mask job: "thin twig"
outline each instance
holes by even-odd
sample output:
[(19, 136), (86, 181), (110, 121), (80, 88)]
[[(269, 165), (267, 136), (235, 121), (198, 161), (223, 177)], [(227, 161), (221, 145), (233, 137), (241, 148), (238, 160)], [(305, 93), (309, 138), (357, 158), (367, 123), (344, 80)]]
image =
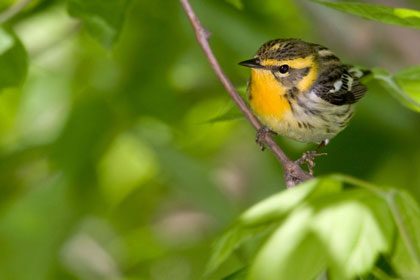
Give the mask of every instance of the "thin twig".
[[(205, 54), (211, 66), (216, 74), (231, 97), (248, 120), (254, 128), (258, 131), (263, 127), (252, 113), (238, 93), (220, 66), (209, 44), (210, 32), (203, 27), (192, 8), (188, 0), (180, 0), (181, 3), (194, 29), (196, 36), (198, 42)], [(276, 143), (269, 134), (265, 134), (265, 143), (272, 151), (283, 167), (285, 181), (288, 188), (292, 187), (302, 182), (312, 178), (310, 174), (302, 170), (298, 164), (290, 160), (280, 147)]]
[(6, 22), (12, 18), (26, 7), (32, 0), (21, 0), (12, 6), (7, 10), (0, 14), (0, 25)]

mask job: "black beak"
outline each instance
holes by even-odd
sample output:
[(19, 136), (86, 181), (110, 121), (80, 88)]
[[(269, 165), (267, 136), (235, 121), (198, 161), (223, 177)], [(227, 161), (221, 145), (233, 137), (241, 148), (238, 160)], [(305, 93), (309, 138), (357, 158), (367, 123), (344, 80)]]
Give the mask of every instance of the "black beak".
[(253, 68), (264, 68), (260, 63), (259, 59), (255, 58), (252, 59), (240, 62), (239, 65), (248, 67)]

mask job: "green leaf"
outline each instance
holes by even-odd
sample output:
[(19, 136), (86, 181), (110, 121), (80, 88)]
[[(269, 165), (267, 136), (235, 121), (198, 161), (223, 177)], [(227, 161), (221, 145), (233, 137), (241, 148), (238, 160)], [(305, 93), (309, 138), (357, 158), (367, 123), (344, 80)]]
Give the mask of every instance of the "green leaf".
[[(397, 228), (397, 233), (394, 251), (391, 258), (392, 264), (400, 276), (404, 279), (416, 279), (420, 277), (420, 222), (418, 218), (420, 215), (420, 209), (416, 201), (406, 192), (393, 189), (383, 190), (385, 189), (379, 189), (371, 184), (359, 180), (354, 178), (343, 175), (338, 175), (345, 182), (366, 188), (384, 199), (387, 203), (388, 207), (391, 212)], [(384, 223), (389, 219), (384, 217), (380, 218), (378, 217), (376, 221)], [(413, 74), (408, 76), (411, 78), (418, 74)]]
[(414, 67), (402, 71), (398, 73), (393, 76), (384, 70), (380, 69), (373, 69), (373, 78), (380, 82), (381, 85), (395, 98), (402, 104), (407, 107), (415, 111), (420, 112), (420, 83), (416, 80), (416, 76), (419, 75), (419, 67)]
[(420, 274), (419, 275), (419, 270), (417, 264), (411, 256), (402, 238), (398, 235), (395, 242), (394, 249), (391, 256), (390, 261), (393, 268), (399, 276), (403, 279), (418, 279)]
[(219, 238), (216, 240), (210, 260), (207, 266), (207, 274), (215, 270), (239, 247), (246, 241), (257, 236), (264, 236), (270, 234), (278, 225), (287, 214), (300, 205), (305, 200), (312, 199), (324, 195), (341, 191), (341, 183), (332, 176), (320, 179), (315, 179), (302, 183), (298, 187), (285, 191), (283, 191), (268, 198), (254, 206), (241, 215), (237, 221)]
[(224, 0), (228, 3), (232, 5), (236, 8), (240, 10), (244, 9), (243, 8), (243, 5), (242, 0)]
[(394, 75), (397, 80), (401, 80), (403, 82), (410, 82), (417, 81), (417, 83), (420, 79), (420, 66), (415, 66), (403, 70)]
[(78, 18), (84, 23), (90, 35), (100, 42), (106, 47), (112, 46), (118, 38), (123, 25), (124, 16), (130, 0), (109, 0), (105, 1), (95, 0), (69, 0), (68, 5), (68, 11), (71, 16)]
[(244, 267), (225, 277), (221, 280), (245, 280), (247, 276), (248, 268), (246, 267)]
[(238, 120), (242, 120), (244, 119), (244, 115), (236, 110), (228, 111), (215, 117), (208, 120), (204, 122), (204, 124), (209, 123), (216, 123), (230, 121)]
[(234, 210), (226, 197), (217, 186), (208, 172), (208, 168), (201, 162), (175, 149), (168, 147), (159, 146), (156, 150), (156, 155), (160, 165), (171, 186), (178, 192), (182, 192), (183, 196), (188, 198), (196, 204), (196, 206), (214, 216), (219, 223), (226, 223), (232, 220)]
[(322, 179), (317, 178), (307, 181), (292, 189), (278, 193), (259, 203), (251, 208), (241, 215), (240, 222), (245, 225), (255, 225), (277, 220), (282, 217), (301, 204), (304, 200), (308, 200), (308, 197), (313, 198), (327, 194), (339, 192), (341, 189), (341, 183), (332, 176), (321, 178)]
[(205, 274), (209, 274), (216, 270), (233, 252), (235, 250), (240, 247), (243, 243), (251, 238), (262, 237), (267, 235), (271, 233), (279, 223), (270, 225), (264, 224), (259, 226), (251, 227), (246, 227), (241, 225), (240, 223), (235, 224), (222, 235), (221, 237), (216, 240), (211, 257), (208, 263)]
[[(75, 210), (75, 204), (69, 199), (68, 195), (71, 190), (66, 181), (58, 176), (49, 182), (35, 187), (19, 197), (12, 203), (7, 211), (2, 212), (2, 217), (0, 220), (0, 242), (2, 245), (0, 256), (2, 263), (0, 267), (0, 279), (20, 279), (24, 280), (35, 279), (48, 279), (55, 266), (55, 259), (62, 253), (63, 241), (70, 236), (69, 232), (75, 229), (75, 224), (80, 218), (80, 214), (77, 214), (80, 209)], [(36, 258), (27, 252), (29, 247), (32, 252), (38, 252)], [(24, 269), (22, 269), (22, 264), (26, 264)]]
[[(218, 115), (217, 116), (206, 121), (203, 123), (214, 123), (228, 121), (244, 119), (244, 115), (243, 114), (232, 100), (230, 102), (223, 111), (223, 112)], [(247, 86), (242, 86), (237, 88), (237, 90), (240, 95), (245, 102), (249, 101), (248, 100), (247, 95)]]
[(304, 207), (292, 213), (285, 222), (276, 231), (264, 245), (258, 254), (251, 268), (250, 274), (248, 279), (262, 280), (274, 280), (283, 279), (304, 280), (313, 279), (322, 272), (326, 264), (326, 257), (323, 245), (317, 237), (310, 232), (310, 226), (314, 213), (309, 207)]
[(417, 104), (419, 107), (420, 101), (420, 66), (415, 66), (403, 70), (395, 74), (393, 78), (403, 91), (409, 95)]
[(408, 9), (400, 8), (394, 8), (386, 6), (359, 3), (347, 2), (331, 2), (320, 0), (310, 0), (312, 1), (337, 10), (359, 16), (363, 18), (376, 21), (393, 25), (420, 29), (420, 11)]
[(283, 191), (270, 197), (255, 205), (241, 215), (240, 220), (241, 224), (249, 225), (253, 225), (265, 223), (279, 218), (291, 211), (295, 207), (301, 203), (304, 199), (308, 197), (311, 192), (315, 189), (319, 182), (319, 179), (315, 178), (301, 184), (297, 187), (291, 189), (287, 191)]
[[(294, 211), (288, 219), (283, 223), (262, 248), (251, 274), (251, 279), (312, 279), (328, 267), (334, 279), (349, 279), (368, 272), (374, 265), (376, 260), (380, 253), (385, 253), (389, 251), (393, 229), (393, 223), (390, 212), (381, 192), (370, 187), (354, 190), (346, 190), (340, 193), (331, 192), (305, 198), (301, 208)], [(297, 213), (309, 211), (308, 218), (300, 223), (298, 218), (292, 222), (288, 220)], [(324, 179), (332, 186), (345, 179), (342, 175), (328, 177)], [(353, 184), (359, 182), (355, 180)], [(292, 225), (288, 226), (289, 221)]]
[(24, 81), (26, 77), (27, 72), (28, 64), (27, 54), (22, 44), (18, 38), (13, 32), (9, 31), (4, 28), (0, 26), (0, 90), (9, 87), (13, 87), (21, 85)]
[[(373, 269), (378, 258), (382, 254), (387, 256), (390, 252), (392, 240), (395, 235), (395, 224), (397, 224), (398, 232), (394, 252), (395, 256), (391, 257), (392, 264), (400, 274), (415, 279), (420, 275), (420, 220), (419, 222), (420, 210), (415, 201), (406, 193), (391, 189), (385, 189), (352, 177), (337, 174), (311, 180), (302, 184), (296, 188), (279, 193), (259, 203), (244, 213), (236, 222), (217, 242), (208, 267), (209, 271), (216, 270), (241, 244), (260, 238), (259, 250), (249, 270), (247, 279), (314, 279), (328, 268), (331, 279), (351, 279), (369, 273)], [(359, 188), (341, 189), (343, 182)]]
[(393, 264), (399, 273), (404, 276), (410, 276), (414, 275), (420, 277), (420, 211), (419, 207), (415, 200), (406, 192), (392, 190), (388, 192), (387, 199), (399, 233), (396, 248), (396, 253), (392, 261)]
[(338, 194), (330, 194), (318, 197), (309, 201), (293, 212), (263, 246), (252, 267), (250, 279), (312, 279), (321, 273), (325, 268), (329, 268), (332, 279), (352, 279), (357, 276), (366, 273), (372, 269), (379, 254), (389, 252), (393, 230), (393, 223), (390, 212), (385, 201), (374, 193), (364, 189), (351, 189)]
[(245, 102), (248, 102), (248, 95), (247, 88), (248, 86), (246, 85), (244, 85), (239, 87), (238, 86), (237, 91), (242, 98)]
[(223, 112), (216, 116), (202, 123), (205, 123), (203, 124), (210, 123), (215, 123), (229, 121), (244, 119), (244, 116), (232, 101), (228, 106)]
[(391, 215), (386, 203), (383, 199), (368, 191), (363, 189), (355, 189), (335, 195), (331, 195), (321, 199), (316, 202), (318, 210), (317, 214), (311, 219), (312, 229), (323, 243), (328, 253), (328, 264), (335, 279), (352, 279), (356, 276), (366, 273), (374, 266), (376, 260), (380, 253), (385, 253), (389, 251), (393, 232), (393, 223)]

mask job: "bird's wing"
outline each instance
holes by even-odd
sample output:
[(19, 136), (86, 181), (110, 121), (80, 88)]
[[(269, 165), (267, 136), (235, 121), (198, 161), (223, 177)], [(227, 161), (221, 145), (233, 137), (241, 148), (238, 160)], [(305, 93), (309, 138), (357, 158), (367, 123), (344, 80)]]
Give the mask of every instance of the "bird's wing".
[(355, 103), (363, 97), (368, 89), (364, 85), (360, 83), (359, 78), (355, 74), (353, 75), (349, 70), (348, 66), (339, 66), (335, 65), (330, 67), (329, 67), (322, 71), (313, 89), (316, 94), (324, 100), (332, 104), (337, 105), (351, 104)]

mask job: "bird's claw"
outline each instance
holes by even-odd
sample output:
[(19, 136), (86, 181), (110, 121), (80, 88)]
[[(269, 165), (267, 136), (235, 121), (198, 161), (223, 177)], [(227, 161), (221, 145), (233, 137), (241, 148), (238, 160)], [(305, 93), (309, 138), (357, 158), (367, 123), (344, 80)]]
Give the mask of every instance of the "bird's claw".
[(271, 133), (270, 129), (268, 127), (262, 126), (257, 132), (256, 137), (256, 141), (260, 147), (260, 148), (263, 152), (265, 148), (265, 143), (266, 143), (265, 139), (266, 135)]
[(300, 165), (305, 164), (306, 164), (309, 170), (309, 174), (312, 175), (313, 175), (313, 169), (315, 165), (315, 163), (314, 161), (316, 157), (327, 155), (327, 153), (320, 153), (316, 151), (307, 151), (303, 153), (301, 158), (296, 161), (296, 163)]

